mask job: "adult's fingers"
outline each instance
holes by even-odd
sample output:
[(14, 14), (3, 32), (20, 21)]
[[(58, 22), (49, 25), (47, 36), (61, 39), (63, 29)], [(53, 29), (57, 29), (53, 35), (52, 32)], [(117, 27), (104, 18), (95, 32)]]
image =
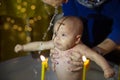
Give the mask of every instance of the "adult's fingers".
[(73, 51), (70, 55), (70, 59), (73, 61), (81, 61), (82, 56), (79, 52), (75, 51)]
[(71, 68), (73, 67), (69, 68), (70, 69), (68, 70), (73, 72), (81, 70), (83, 67), (83, 63), (82, 56), (79, 52), (73, 51), (70, 56), (70, 60), (67, 62), (70, 64), (76, 66), (76, 68)]
[(52, 63), (52, 69), (55, 73), (55, 65), (56, 64)]
[(52, 58), (51, 57), (51, 62), (54, 64), (58, 64), (58, 61)]
[(77, 66), (83, 66), (83, 61), (68, 61), (69, 64)]
[(81, 66), (79, 67), (73, 68), (69, 68), (69, 71), (74, 72), (80, 71), (83, 67)]
[(53, 51), (53, 48), (50, 52), (50, 56), (52, 59), (59, 58), (58, 52), (54, 49)]

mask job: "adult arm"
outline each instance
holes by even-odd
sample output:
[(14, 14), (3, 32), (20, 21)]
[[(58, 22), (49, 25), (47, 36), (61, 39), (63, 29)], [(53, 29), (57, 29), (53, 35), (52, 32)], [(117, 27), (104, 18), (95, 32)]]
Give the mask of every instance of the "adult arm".
[(112, 18), (113, 20), (112, 31), (111, 32), (104, 41), (99, 44), (95, 47), (94, 46), (94, 50), (101, 54), (102, 52), (102, 55), (106, 55), (107, 54), (117, 48), (115, 47), (118, 45), (120, 45), (120, 14), (119, 16), (120, 12), (120, 1), (118, 0), (115, 1), (113, 0), (106, 6), (105, 6), (103, 10), (104, 10), (103, 13), (103, 14)]
[(108, 38), (106, 39), (95, 47), (92, 49), (94, 50), (98, 53), (102, 55), (106, 55), (107, 54), (115, 49), (116, 49), (117, 45), (114, 41)]

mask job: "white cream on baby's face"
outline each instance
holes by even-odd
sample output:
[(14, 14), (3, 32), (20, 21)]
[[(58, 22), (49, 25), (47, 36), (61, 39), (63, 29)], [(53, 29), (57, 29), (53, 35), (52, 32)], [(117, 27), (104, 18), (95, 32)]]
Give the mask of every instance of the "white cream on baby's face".
[(73, 27), (70, 26), (72, 25), (68, 24), (70, 23), (66, 21), (68, 20), (61, 21), (63, 20), (61, 20), (57, 22), (54, 27), (53, 38), (54, 43), (55, 47), (56, 47), (61, 50), (63, 50), (63, 51), (71, 48), (75, 45), (76, 35), (74, 34)]

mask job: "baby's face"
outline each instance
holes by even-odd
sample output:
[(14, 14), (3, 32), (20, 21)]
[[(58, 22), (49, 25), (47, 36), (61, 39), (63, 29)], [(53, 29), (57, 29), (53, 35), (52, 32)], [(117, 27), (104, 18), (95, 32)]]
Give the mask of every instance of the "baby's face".
[(54, 43), (55, 47), (56, 47), (61, 50), (63, 50), (63, 51), (73, 47), (75, 44), (76, 39), (76, 35), (74, 33), (73, 26), (72, 28), (70, 24), (67, 23), (69, 22), (63, 21), (64, 22), (58, 21), (55, 25), (54, 27), (53, 38)]

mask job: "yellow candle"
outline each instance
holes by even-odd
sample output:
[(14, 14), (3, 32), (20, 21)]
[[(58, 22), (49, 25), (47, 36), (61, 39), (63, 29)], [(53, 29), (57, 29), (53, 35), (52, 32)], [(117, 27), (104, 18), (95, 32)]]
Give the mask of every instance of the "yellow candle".
[(86, 80), (86, 74), (87, 68), (90, 62), (90, 60), (88, 58), (87, 60), (85, 56), (82, 57), (84, 63), (83, 72), (82, 80)]
[(48, 67), (48, 57), (46, 60), (45, 57), (42, 55), (40, 56), (42, 61), (41, 67), (42, 65), (41, 69), (42, 67), (41, 72), (41, 80), (45, 80), (45, 73)]

